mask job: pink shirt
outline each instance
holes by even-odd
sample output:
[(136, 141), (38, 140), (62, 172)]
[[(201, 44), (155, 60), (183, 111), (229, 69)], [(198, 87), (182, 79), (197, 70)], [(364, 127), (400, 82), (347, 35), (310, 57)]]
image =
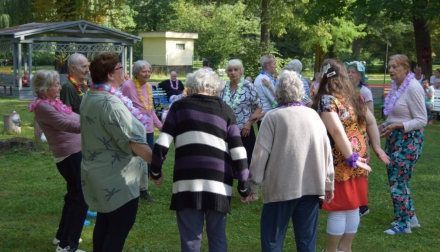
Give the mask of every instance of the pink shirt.
[[(147, 125), (148, 127), (146, 133), (154, 133), (154, 125), (160, 130), (162, 130), (162, 124), (156, 115), (154, 108), (153, 104), (150, 105), (153, 106), (152, 110), (146, 110), (143, 106), (143, 102), (139, 98), (136, 87), (135, 83), (131, 80), (127, 80), (121, 87), (121, 92), (126, 96), (132, 100), (134, 107), (139, 109), (148, 119)], [(140, 86), (141, 92), (147, 106), (149, 106), (148, 101), (149, 103), (149, 98), (146, 85), (149, 85), (152, 91), (151, 84), (148, 83)]]

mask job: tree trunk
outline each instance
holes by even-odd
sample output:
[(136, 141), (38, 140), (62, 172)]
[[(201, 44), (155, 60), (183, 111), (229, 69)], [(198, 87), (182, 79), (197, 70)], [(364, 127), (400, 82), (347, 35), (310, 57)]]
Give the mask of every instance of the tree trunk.
[(269, 8), (269, 4), (270, 0), (262, 0), (262, 4), (261, 23), (261, 34), (260, 41), (265, 44), (267, 50), (269, 49), (270, 39), (270, 32), (269, 23), (270, 19)]
[[(415, 37), (415, 41), (417, 56), (417, 64), (422, 68), (422, 72), (425, 76), (429, 78), (432, 74), (432, 56), (430, 36), (430, 32), (427, 20), (425, 20), (423, 16), (413, 17), (413, 24)], [(426, 9), (428, 2), (425, 0), (423, 5), (417, 6), (414, 5), (415, 8), (420, 8), (422, 11)]]
[(363, 38), (358, 38), (353, 41), (352, 50), (352, 54), (354, 58), (351, 60), (358, 60), (359, 55), (365, 39)]
[(316, 46), (315, 53), (315, 64), (314, 69), (315, 73), (320, 72), (321, 70), (321, 66), (324, 60), (324, 53), (321, 46), (317, 44)]

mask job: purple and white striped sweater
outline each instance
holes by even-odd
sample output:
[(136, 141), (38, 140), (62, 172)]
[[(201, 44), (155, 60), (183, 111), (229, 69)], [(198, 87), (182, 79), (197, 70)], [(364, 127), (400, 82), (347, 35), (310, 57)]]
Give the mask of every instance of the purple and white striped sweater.
[(174, 103), (167, 116), (162, 132), (154, 145), (151, 169), (153, 179), (160, 179), (162, 166), (170, 145), (174, 140), (175, 150), (175, 159), (173, 179), (173, 195), (170, 209), (179, 211), (185, 208), (200, 209), (208, 209), (226, 213), (230, 213), (230, 200), (234, 178), (238, 179), (238, 191), (243, 196), (249, 195), (247, 157), (241, 139), (235, 116), (231, 108), (217, 97), (201, 95), (192, 95)]

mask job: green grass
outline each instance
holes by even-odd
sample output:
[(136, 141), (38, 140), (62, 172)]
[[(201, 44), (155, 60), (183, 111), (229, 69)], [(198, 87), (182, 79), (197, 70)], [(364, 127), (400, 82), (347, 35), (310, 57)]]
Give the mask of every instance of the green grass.
[[(47, 145), (43, 150), (38, 152), (16, 149), (0, 154), (0, 251), (14, 252), (29, 251), (35, 252), (52, 251), (56, 248), (51, 242), (56, 232), (65, 193), (65, 183), (56, 168)], [(440, 178), (438, 142), (440, 142), (440, 122), (435, 120), (433, 125), (426, 126), (426, 142), (421, 159), (417, 163), (411, 185), (416, 211), (422, 227), (414, 230), (410, 235), (387, 236), (382, 232), (389, 227), (393, 218), (392, 209), (385, 168), (374, 155), (370, 163), (374, 171), (369, 175), (369, 205), (372, 212), (361, 219), (361, 223), (353, 245), (353, 251), (360, 252), (398, 252), (403, 251), (408, 252), (439, 251), (440, 245), (439, 231), (440, 225), (438, 192), (440, 191), (439, 176)], [(172, 189), (172, 167), (174, 158), (172, 146), (164, 166), (164, 181), (161, 188), (149, 187), (152, 195), (159, 203), (140, 202), (136, 223), (127, 238), (124, 251), (152, 251), (156, 252), (171, 251), (180, 251), (180, 243), (175, 214), (169, 207)], [(248, 205), (241, 203), (237, 192), (232, 199), (232, 212), (227, 218), (227, 234), (229, 251), (235, 252), (250, 251), (260, 251), (259, 230), (259, 222), (262, 206), (261, 199)], [(0, 112), (5, 115), (13, 110), (19, 112), (24, 125), (20, 136), (33, 139), (33, 115), (25, 109), (29, 102), (0, 97)], [(92, 239), (94, 219), (90, 219), (93, 225), (84, 228), (81, 236), (84, 241), (80, 244), (80, 249), (92, 252)], [(320, 211), (317, 249), (322, 250), (325, 246), (326, 212)], [(284, 243), (284, 251), (296, 251), (291, 223)], [(0, 133), (0, 139), (12, 138), (14, 135)], [(206, 235), (204, 233), (203, 251), (208, 251)], [(4, 122), (0, 122), (1, 129)], [(378, 110), (375, 116), (379, 116)], [(156, 131), (156, 137), (160, 133)]]

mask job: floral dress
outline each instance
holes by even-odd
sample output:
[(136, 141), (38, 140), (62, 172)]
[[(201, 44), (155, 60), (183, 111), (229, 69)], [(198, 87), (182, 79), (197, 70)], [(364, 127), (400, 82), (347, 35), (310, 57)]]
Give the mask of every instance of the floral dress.
[[(324, 202), (322, 209), (329, 211), (353, 210), (368, 203), (368, 187), (367, 174), (366, 170), (353, 168), (345, 164), (345, 159), (332, 137), (328, 134), (331, 144), (335, 170), (335, 184), (334, 199), (328, 204)], [(358, 124), (356, 115), (352, 109), (343, 105), (336, 97), (329, 95), (322, 95), (318, 109), (318, 113), (325, 112), (336, 112), (341, 122), (345, 132), (352, 146), (352, 150), (357, 152), (359, 156), (369, 160), (369, 150), (368, 139), (366, 129), (366, 121), (362, 124)], [(366, 113), (366, 107), (363, 112)]]

